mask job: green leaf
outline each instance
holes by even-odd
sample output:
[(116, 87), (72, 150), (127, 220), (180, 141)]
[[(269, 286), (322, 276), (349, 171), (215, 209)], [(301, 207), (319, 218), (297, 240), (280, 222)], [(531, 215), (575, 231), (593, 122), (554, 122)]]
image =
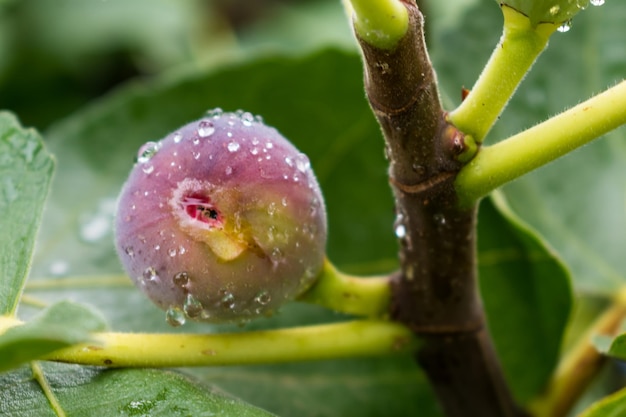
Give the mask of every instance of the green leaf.
[(488, 323), (512, 390), (520, 403), (526, 403), (544, 388), (557, 363), (564, 332), (572, 305), (572, 297), (568, 271), (560, 260), (536, 234), (510, 210), (502, 194), (496, 193), (493, 197), (482, 202), (479, 213), (479, 233), (478, 237), (480, 282), (484, 304), (488, 314)]
[(24, 129), (13, 115), (7, 112), (0, 112), (0, 228), (1, 232), (0, 237), (0, 315), (14, 314), (29, 270), (35, 236), (39, 226), (43, 205), (47, 195), (49, 184), (54, 168), (54, 163), (49, 153), (45, 150), (40, 137), (34, 130)]
[[(49, 363), (41, 363), (46, 384), (66, 416), (133, 416), (204, 417), (253, 417), (270, 416), (270, 413), (219, 393), (207, 389), (197, 382), (171, 371), (136, 369), (108, 370), (99, 368)], [(0, 415), (8, 417), (39, 417), (56, 416), (29, 368), (22, 368), (13, 372), (0, 375)]]
[[(10, 328), (5, 333), (0, 335), (0, 372), (16, 367), (24, 363), (38, 358), (46, 354), (74, 344), (91, 341), (93, 332), (106, 330), (106, 324), (102, 316), (85, 306), (70, 302), (60, 302), (47, 308), (27, 323)], [(98, 341), (92, 341), (97, 345)]]
[(626, 389), (623, 389), (593, 404), (589, 408), (579, 415), (579, 417), (618, 417), (626, 414)]
[[(504, 192), (513, 210), (539, 232), (563, 258), (571, 270), (576, 290), (609, 295), (626, 281), (626, 258), (623, 251), (626, 246), (626, 211), (623, 206), (626, 196), (626, 130), (622, 127), (603, 138), (505, 187)], [(499, 140), (530, 126), (605, 89), (623, 78), (626, 71), (626, 62), (618, 51), (623, 45), (622, 28), (626, 15), (626, 2), (607, 2), (601, 7), (590, 7), (577, 15), (569, 32), (553, 34), (547, 49), (535, 64), (486, 141)], [(461, 86), (471, 86), (496, 43), (502, 27), (493, 23), (502, 20), (496, 3), (482, 2), (472, 9), (456, 29), (445, 32), (433, 43), (446, 48), (435, 48), (435, 63), (450, 95), (457, 98)]]

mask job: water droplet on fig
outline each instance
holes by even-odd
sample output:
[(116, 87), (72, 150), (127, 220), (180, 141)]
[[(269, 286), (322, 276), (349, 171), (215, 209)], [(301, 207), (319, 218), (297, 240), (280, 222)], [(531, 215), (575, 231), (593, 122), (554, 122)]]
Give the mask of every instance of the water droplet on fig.
[(186, 322), (184, 311), (177, 307), (170, 307), (166, 312), (166, 320), (168, 324), (174, 327), (178, 327), (185, 324), (185, 320)]
[(287, 198), (285, 197), (283, 197), (281, 201), (282, 204), (285, 208), (288, 205)]
[(293, 164), (293, 159), (290, 157), (285, 157), (284, 160), (286, 164), (290, 167), (293, 167), (294, 163)]
[(255, 297), (254, 301), (259, 304), (262, 305), (267, 305), (271, 300), (271, 296), (268, 291), (264, 290), (263, 290)]
[(233, 142), (235, 141), (228, 143), (227, 148), (230, 153), (239, 151), (240, 145), (238, 142)]
[(177, 255), (177, 251), (176, 248), (173, 248), (168, 250), (168, 253), (170, 257), (175, 257)]
[(155, 268), (153, 267), (149, 267), (144, 270), (143, 275), (144, 282), (155, 282), (159, 280), (159, 277)]
[(220, 108), (218, 107), (207, 111), (206, 113), (207, 117), (211, 117), (215, 119), (216, 119), (220, 118), (223, 114), (223, 110)]
[(200, 316), (203, 310), (203, 307), (200, 301), (198, 300), (190, 294), (188, 294), (185, 300), (183, 308), (185, 313), (188, 317), (193, 318)]
[(267, 142), (265, 145), (266, 148), (268, 149), (272, 149), (274, 145), (272, 142)]
[(560, 6), (558, 5), (554, 5), (549, 9), (549, 13), (553, 16), (557, 15), (560, 10)]
[(173, 137), (174, 144), (175, 143), (180, 143), (182, 141), (183, 137), (181, 133), (180, 132), (176, 132)]
[(151, 174), (154, 170), (154, 166), (152, 165), (147, 165), (142, 168), (142, 171), (147, 174)]
[(178, 273), (174, 275), (173, 279), (173, 283), (177, 286), (181, 288), (185, 288), (188, 285), (189, 281), (189, 277), (188, 273), (183, 271)]
[(604, 5), (605, 1), (606, 0), (591, 0), (590, 3), (594, 6), (600, 6)]
[(156, 142), (150, 141), (140, 147), (137, 157), (137, 163), (146, 163), (157, 153), (160, 148), (160, 144)]
[(202, 153), (198, 152), (192, 151), (193, 158), (196, 160), (198, 160), (200, 158), (201, 154)]
[(259, 153), (259, 149), (256, 147), (254, 147), (250, 149), (250, 153), (253, 155), (257, 155)]
[(130, 257), (133, 258), (135, 254), (134, 250), (132, 246), (128, 246), (124, 248), (124, 252)]
[(229, 292), (225, 292), (220, 301), (220, 305), (225, 308), (229, 309), (233, 309), (235, 306), (235, 298), (233, 294)]
[(254, 116), (251, 113), (247, 112), (243, 112), (245, 113), (241, 114), (241, 120), (243, 125), (246, 126), (251, 126), (254, 120)]
[(198, 125), (197, 132), (200, 137), (205, 138), (210, 136), (215, 132), (215, 128), (212, 122), (204, 120), (203, 120), (198, 123)]
[(304, 173), (308, 172), (307, 171), (310, 167), (310, 162), (307, 156), (303, 154), (300, 154), (296, 159), (296, 167), (300, 172)]

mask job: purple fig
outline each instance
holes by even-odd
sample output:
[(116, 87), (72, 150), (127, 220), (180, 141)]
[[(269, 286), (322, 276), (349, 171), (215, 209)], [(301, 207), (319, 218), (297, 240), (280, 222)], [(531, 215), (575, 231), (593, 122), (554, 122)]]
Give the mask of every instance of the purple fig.
[(116, 220), (116, 247), (125, 270), (135, 283), (158, 306), (167, 311), (168, 322), (175, 325), (183, 324), (185, 318), (210, 322), (244, 321), (257, 316), (271, 313), (287, 301), (292, 300), (309, 288), (321, 270), (324, 260), (327, 227), (325, 209), (320, 189), (307, 158), (273, 128), (268, 127), (249, 113), (226, 113), (216, 110), (199, 120), (188, 124), (158, 142), (149, 142), (140, 149), (137, 161), (120, 195)]

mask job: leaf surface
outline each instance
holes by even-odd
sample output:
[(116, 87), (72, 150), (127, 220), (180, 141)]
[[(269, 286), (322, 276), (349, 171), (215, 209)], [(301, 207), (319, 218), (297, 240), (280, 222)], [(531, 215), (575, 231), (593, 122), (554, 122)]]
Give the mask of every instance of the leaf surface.
[[(101, 417), (116, 416), (221, 417), (265, 417), (271, 414), (220, 393), (208, 390), (196, 381), (171, 371), (142, 369), (130, 369), (108, 370), (100, 368), (50, 363), (41, 363), (45, 378), (45, 383), (59, 404), (61, 410), (68, 416), (96, 416)], [(21, 368), (13, 372), (0, 374), (0, 415), (8, 417), (38, 417), (57, 416), (50, 408), (48, 400), (32, 376), (32, 371), (28, 368)]]
[(34, 130), (24, 129), (13, 115), (7, 112), (0, 112), (0, 289), (0, 315), (14, 314), (23, 286), (29, 271), (35, 238), (41, 218), (41, 214), (54, 168), (53, 158), (45, 149), (40, 137)]
[[(0, 372), (16, 367), (23, 363), (36, 359), (44, 355), (71, 345), (93, 340), (91, 333), (106, 330), (106, 324), (102, 316), (91, 309), (71, 302), (60, 302), (45, 309), (30, 321), (22, 325), (10, 328), (0, 336)], [(94, 339), (93, 344), (99, 345)]]

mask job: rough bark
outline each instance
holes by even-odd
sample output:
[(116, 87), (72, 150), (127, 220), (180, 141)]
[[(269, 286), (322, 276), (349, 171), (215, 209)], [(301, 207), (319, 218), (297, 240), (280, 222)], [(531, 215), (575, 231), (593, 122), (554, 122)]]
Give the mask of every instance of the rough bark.
[(407, 0), (406, 4), (410, 17), (409, 32), (392, 51), (377, 49), (360, 40), (364, 59), (366, 91), (372, 108), (382, 128), (390, 165), (389, 177), (396, 204), (396, 233), (399, 237), (401, 269), (393, 281), (392, 318), (408, 325), (421, 338), (422, 344), (415, 357), (426, 373), (446, 414), (451, 417), (470, 416), (483, 417), (520, 416), (507, 386), (487, 328), (477, 285), (476, 260), (476, 207), (459, 209), (453, 184), (456, 175), (462, 166), (456, 157), (465, 150), (463, 134), (447, 122), (440, 102), (435, 74), (428, 56), (423, 35), (423, 17), (415, 3)]

